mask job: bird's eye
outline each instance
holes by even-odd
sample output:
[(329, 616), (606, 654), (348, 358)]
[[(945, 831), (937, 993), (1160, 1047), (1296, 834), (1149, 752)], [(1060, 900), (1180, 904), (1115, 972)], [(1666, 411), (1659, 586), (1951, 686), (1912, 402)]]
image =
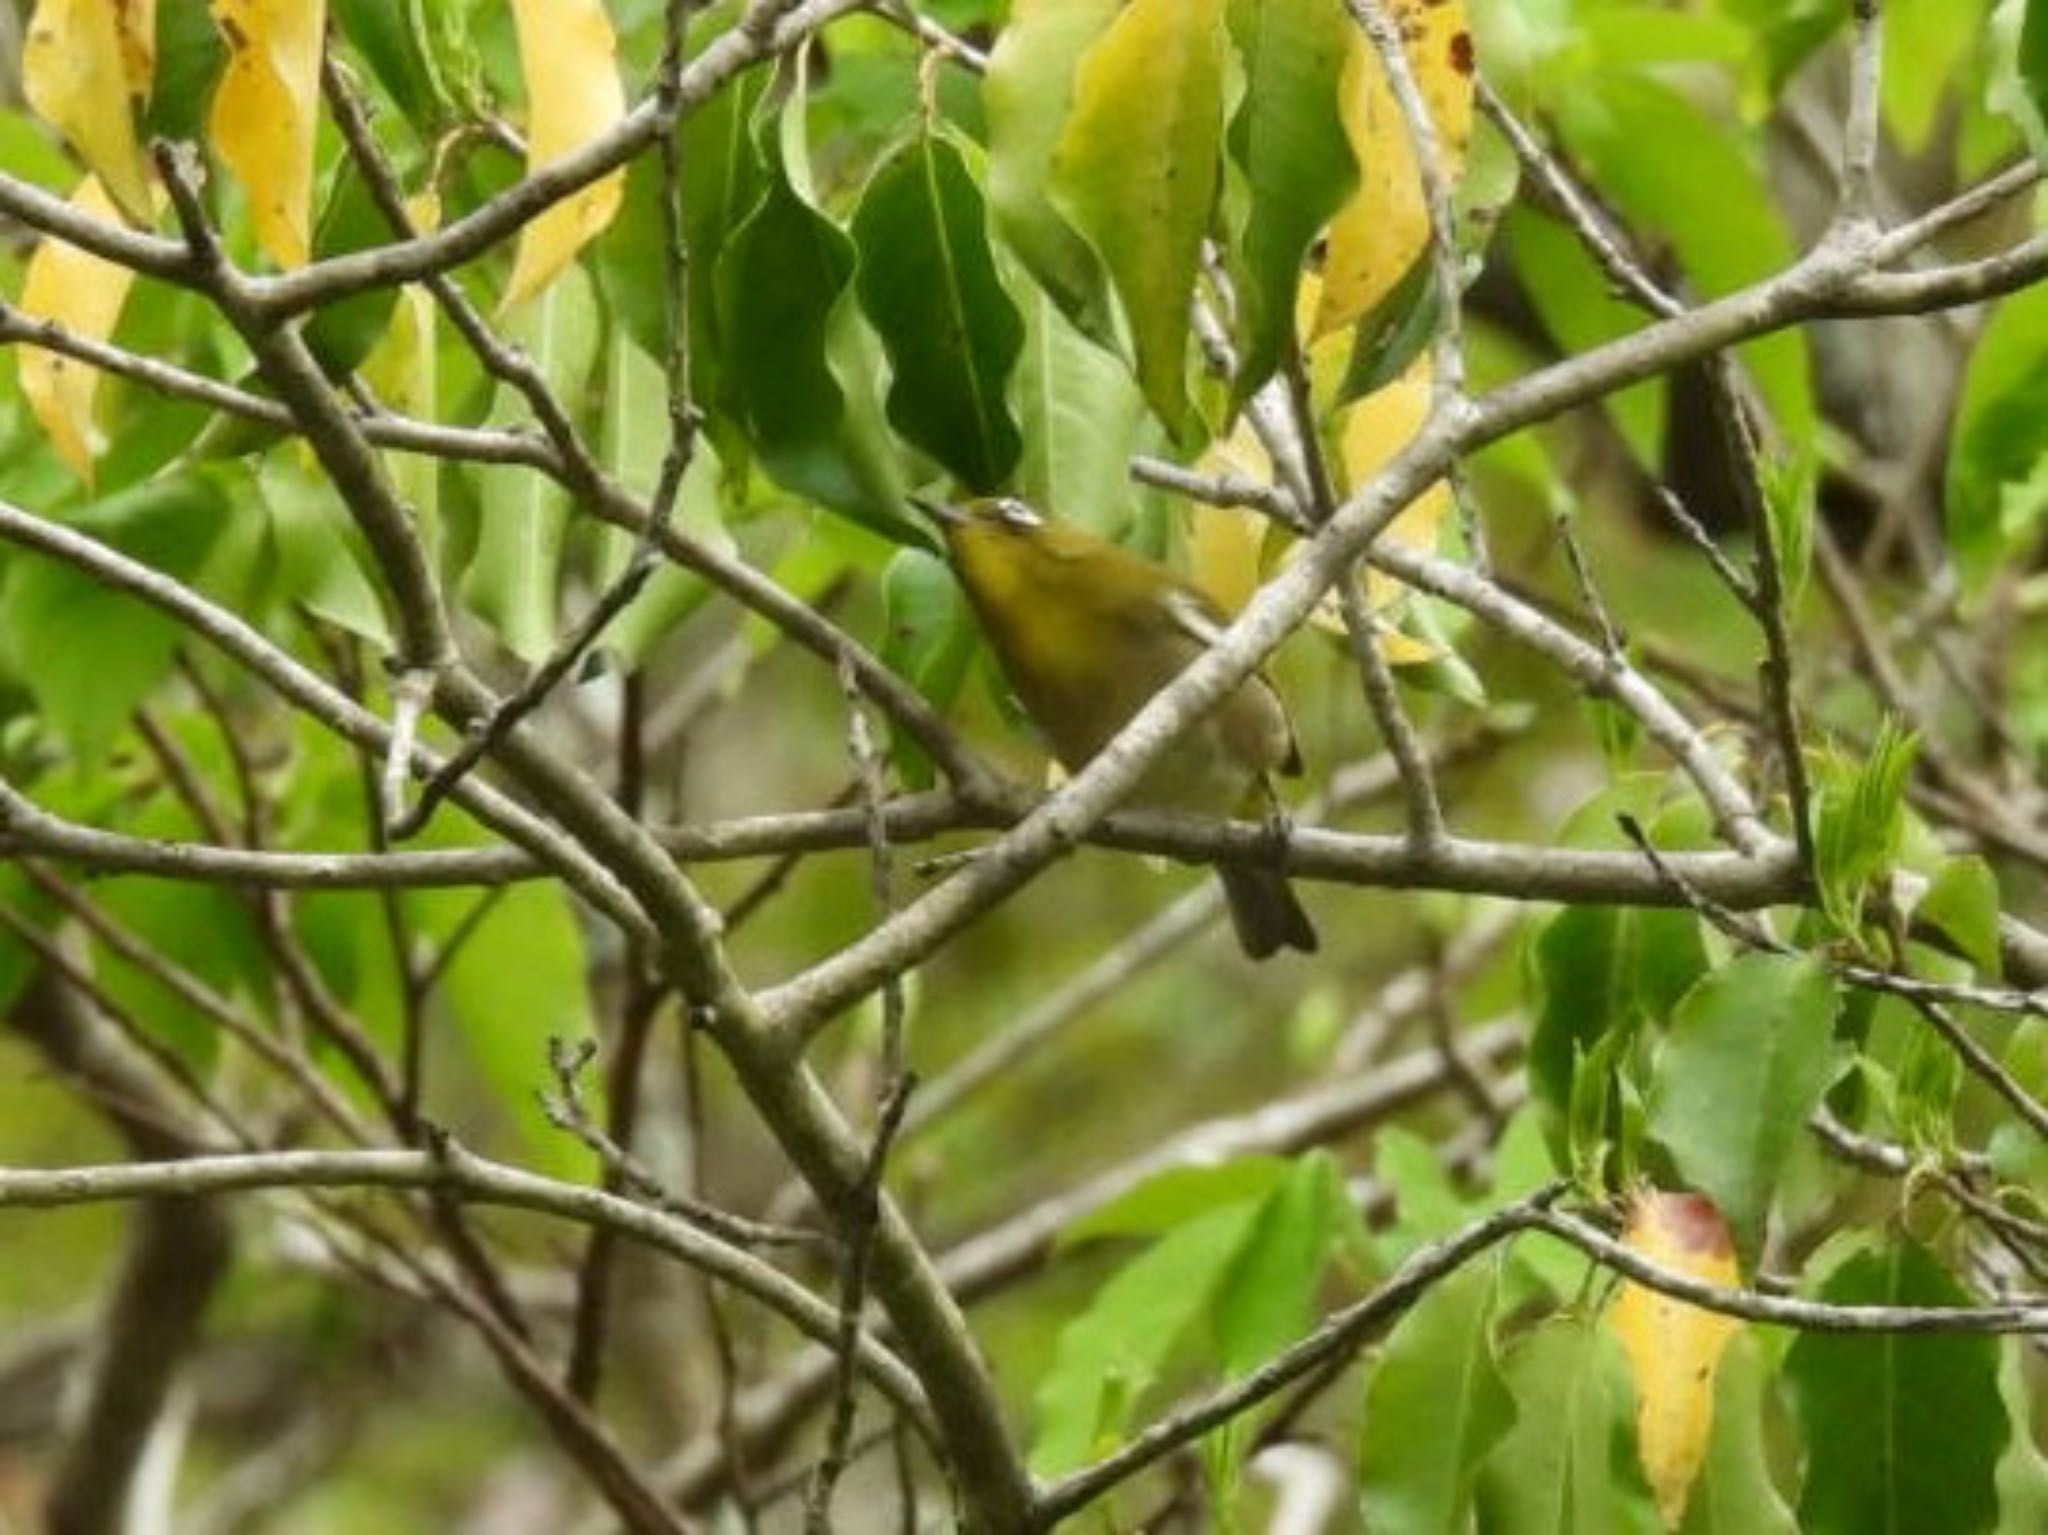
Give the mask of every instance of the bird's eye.
[(996, 511), (1001, 521), (1012, 528), (1025, 529), (1037, 528), (1043, 525), (1043, 520), (1029, 505), (1015, 498), (1003, 498), (996, 502)]

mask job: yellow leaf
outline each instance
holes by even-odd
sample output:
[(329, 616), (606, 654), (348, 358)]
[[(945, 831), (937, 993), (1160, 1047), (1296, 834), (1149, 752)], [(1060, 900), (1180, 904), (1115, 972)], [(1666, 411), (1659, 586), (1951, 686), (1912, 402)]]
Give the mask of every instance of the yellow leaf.
[[(1712, 1428), (1715, 1379), (1723, 1350), (1742, 1323), (1689, 1305), (1626, 1281), (1607, 1317), (1628, 1359), (1638, 1405), (1638, 1434), (1641, 1460), (1666, 1527), (1676, 1528), (1683, 1518), (1691, 1488), (1704, 1461)], [(1734, 1286), (1739, 1276), (1727, 1227), (1713, 1204), (1702, 1196), (1651, 1191), (1637, 1197), (1622, 1239), (1631, 1250), (1659, 1266), (1710, 1284)]]
[(150, 171), (135, 128), (135, 108), (147, 100), (154, 72), (154, 0), (40, 0), (29, 26), (22, 50), (23, 90), (33, 110), (62, 134), (110, 195), (120, 217), (140, 226), (151, 220)]
[[(1367, 484), (1411, 442), (1426, 419), (1432, 394), (1433, 366), (1428, 354), (1418, 356), (1400, 377), (1347, 408), (1339, 425), (1339, 455), (1343, 492), (1348, 495)], [(1404, 508), (1380, 535), (1380, 541), (1426, 553), (1434, 552), (1451, 499), (1448, 485), (1438, 480)], [(1377, 572), (1367, 572), (1367, 594), (1374, 607), (1383, 606), (1399, 591), (1399, 584)]]
[(320, 107), (320, 68), (325, 20), (325, 0), (212, 0), (213, 14), (230, 52), (211, 110), (209, 132), (213, 146), (246, 193), (254, 232), (261, 248), (282, 268), (303, 265), (309, 254), (315, 135)]
[[(617, 67), (615, 34), (599, 0), (514, 0), (514, 14), (529, 111), (527, 130), (529, 174), (577, 150), (616, 124), (624, 116), (625, 100)], [(623, 197), (624, 172), (614, 172), (548, 208), (523, 229), (502, 303), (508, 309), (540, 291), (613, 219)]]
[[(129, 270), (51, 237), (39, 243), (29, 259), (20, 307), (26, 317), (53, 322), (76, 335), (105, 341), (116, 325), (133, 277)], [(22, 394), (61, 457), (90, 484), (94, 460), (106, 445), (94, 417), (100, 370), (38, 347), (24, 347), (19, 357)], [(84, 215), (110, 221), (119, 215), (97, 178), (88, 176), (71, 196), (70, 207)]]
[[(1429, 221), (1413, 143), (1374, 46), (1361, 30), (1353, 40), (1340, 85), (1344, 125), (1362, 171), (1356, 192), (1330, 225), (1322, 301), (1314, 329), (1318, 337), (1351, 325), (1388, 294), (1428, 246)], [(1454, 182), (1461, 172), (1471, 131), (1474, 63), (1464, 0), (1386, 0), (1386, 11), (1396, 25), (1442, 149), (1446, 176)]]
[[(1290, 533), (1251, 508), (1195, 505), (1186, 541), (1191, 577), (1226, 614), (1241, 611), (1264, 580), (1298, 554), (1299, 545)], [(1271, 462), (1248, 420), (1241, 416), (1230, 437), (1216, 441), (1199, 462), (1200, 472), (1212, 476), (1229, 476), (1264, 484), (1271, 480)], [(1437, 648), (1388, 627), (1380, 635), (1380, 649), (1392, 665), (1413, 665), (1438, 658)], [(1340, 638), (1347, 633), (1337, 596), (1327, 593), (1312, 615), (1313, 625)], [(1368, 595), (1375, 590), (1368, 575)]]

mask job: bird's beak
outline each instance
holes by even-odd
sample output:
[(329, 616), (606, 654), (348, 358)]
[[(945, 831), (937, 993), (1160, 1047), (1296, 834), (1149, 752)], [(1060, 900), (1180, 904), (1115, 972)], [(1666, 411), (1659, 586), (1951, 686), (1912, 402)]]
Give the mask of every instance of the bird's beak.
[(908, 503), (944, 530), (963, 526), (968, 520), (965, 514), (944, 502), (912, 492), (905, 497)]

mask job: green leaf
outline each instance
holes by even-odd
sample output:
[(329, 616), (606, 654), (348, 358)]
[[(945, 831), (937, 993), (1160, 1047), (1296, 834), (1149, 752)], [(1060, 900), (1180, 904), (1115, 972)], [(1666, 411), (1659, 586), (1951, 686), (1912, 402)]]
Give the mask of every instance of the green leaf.
[(1061, 1330), (1054, 1363), (1037, 1392), (1038, 1430), (1029, 1462), (1034, 1475), (1050, 1477), (1075, 1469), (1117, 1442), (1143, 1396), (1206, 1312), (1254, 1224), (1260, 1205), (1248, 1201), (1216, 1210), (1168, 1234), (1116, 1274), (1095, 1297), (1088, 1309)]
[[(752, 129), (756, 109), (768, 83), (766, 68), (749, 68), (684, 117), (678, 131), (683, 234), (690, 256), (685, 273), (692, 395), (721, 427), (730, 411), (724, 367), (737, 348), (721, 333), (717, 289), (720, 253), (767, 191), (766, 166)], [(628, 335), (649, 357), (666, 358), (670, 344), (660, 157), (646, 153), (631, 163), (618, 215), (591, 248), (591, 265), (609, 309)], [(728, 428), (718, 432), (721, 452), (730, 452), (734, 439)]]
[(2048, 123), (2048, 7), (2039, 0), (2026, 0), (2025, 13), (2018, 41), (2017, 58), (2018, 71), (2037, 116)]
[(1073, 99), (1075, 66), (1116, 14), (1121, 0), (1019, 0), (991, 55), (983, 87), (989, 134), (988, 198), (999, 234), (1074, 326), (1104, 345), (1113, 343), (1115, 329), (1103, 270), (1094, 252), (1053, 204), (1047, 193), (1055, 151)]
[(509, 887), (450, 965), (443, 983), (443, 995), (458, 1025), (463, 1045), (493, 1095), (493, 1116), (511, 1132), (525, 1157), (550, 1176), (583, 1180), (595, 1174), (595, 1159), (579, 1142), (548, 1124), (537, 1102), (537, 1089), (549, 1083), (547, 1045), (552, 1036), (574, 1041), (591, 1035), (593, 1020), (587, 984), (588, 956), (568, 895), (560, 885), (538, 882)]
[[(613, 334), (606, 359), (601, 454), (608, 473), (643, 498), (653, 493), (669, 446), (667, 382), (663, 367), (623, 334)], [(698, 607), (710, 593), (706, 581), (692, 572), (665, 560), (654, 570), (639, 593), (606, 629), (601, 646), (628, 671), (635, 669), (655, 644)], [(674, 525), (699, 545), (730, 555), (736, 546), (724, 523), (723, 468), (709, 434), (698, 437), (677, 493)], [(637, 540), (622, 529), (602, 528), (602, 553), (596, 574), (606, 584), (621, 575)]]
[[(386, 331), (399, 293), (395, 286), (381, 284), (316, 310), (305, 322), (303, 334), (309, 349), (330, 378), (342, 379), (355, 370)], [(389, 242), (395, 237), (362, 175), (347, 158), (338, 169), (313, 233), (313, 254), (317, 260), (354, 253)]]
[(1112, 538), (1125, 530), (1134, 500), (1127, 470), (1143, 413), (1143, 400), (1123, 363), (1080, 335), (1045, 294), (1034, 291), (1025, 308), (1027, 345), (1012, 380), (1012, 395), (1023, 436), (1023, 454), (1017, 468), (1017, 488), (1031, 504), (1052, 509), (1062, 518)]
[(1434, 1286), (1393, 1329), (1367, 1383), (1358, 1465), (1364, 1519), (1374, 1535), (1428, 1535), (1465, 1528), (1477, 1469), (1515, 1423), (1516, 1409), (1495, 1354), (1494, 1317), (1499, 1288), (1499, 1265), (1481, 1260), (1465, 1266)]
[(1631, 1416), (1631, 1391), (1618, 1346), (1607, 1329), (1572, 1317), (1540, 1324), (1507, 1353), (1504, 1375), (1514, 1403), (1514, 1425), (1481, 1464), (1477, 1485), (1478, 1528), (1494, 1535), (1649, 1535), (1658, 1525), (1638, 1467)]
[[(563, 542), (570, 509), (567, 493), (546, 476), (520, 466), (485, 466), (476, 471), (481, 507), (476, 547), (458, 585), (463, 600), (491, 627), (514, 654), (532, 663), (542, 659), (555, 644)], [(507, 327), (572, 414), (580, 413), (599, 352), (601, 323), (591, 280), (580, 265), (572, 265), (513, 316)], [(524, 424), (528, 416), (523, 398), (508, 385), (501, 385), (488, 420), (501, 426)]]
[(1223, 1283), (1215, 1305), (1213, 1325), (1218, 1363), (1227, 1376), (1244, 1375), (1304, 1335), (1313, 1321), (1315, 1293), (1330, 1248), (1337, 1211), (1345, 1197), (1338, 1167), (1325, 1152), (1311, 1152), (1294, 1161), (1285, 1179), (1264, 1199), (1248, 1238)]
[[(1795, 255), (1792, 239), (1761, 169), (1760, 160), (1728, 123), (1713, 118), (1676, 89), (1639, 72), (1601, 71), (1551, 104), (1564, 142), (1630, 226), (1670, 242), (1690, 284), (1706, 295), (1723, 294), (1782, 269)], [(1819, 426), (1804, 337), (1787, 332), (1738, 349), (1784, 438), (1795, 447), (1812, 441)]]
[(1834, 771), (1823, 785), (1815, 815), (1815, 869), (1823, 910), (1844, 935), (1854, 936), (1860, 928), (1865, 891), (1871, 882), (1888, 871), (1897, 859), (1904, 828), (1904, 793), (1919, 748), (1917, 737), (1888, 715), (1864, 763), (1853, 773)]
[[(1952, 0), (1888, 0), (1884, 15), (1886, 55), (1893, 60), (1912, 60), (1912, 67), (1894, 67), (1884, 70), (1882, 103), (1886, 128), (1909, 154), (1925, 151), (1944, 102), (1956, 91), (1985, 22), (1983, 5)], [(2044, 53), (2041, 63), (2048, 67), (2048, 53)]]
[(369, 577), (355, 527), (329, 481), (308, 474), (293, 448), (267, 455), (260, 470), (261, 503), (267, 515), (272, 594), (279, 603), (302, 606), (316, 616), (383, 646), (391, 637), (378, 591)]
[(2000, 895), (1997, 877), (1988, 862), (1973, 854), (1947, 859), (1916, 909), (1915, 918), (1940, 930), (1986, 975), (1997, 979), (2002, 973), (2002, 952), (1999, 933)]
[(2036, 285), (1999, 301), (1972, 350), (1956, 412), (1945, 484), (1946, 521), (1949, 543), (1965, 581), (1975, 590), (2037, 536), (2048, 513), (2048, 434), (2041, 425), (2048, 407), (2048, 287)]
[[(168, 675), (183, 630), (169, 617), (65, 564), (25, 554), (9, 558), (0, 587), (0, 647), (12, 672), (27, 686), (50, 726), (82, 768), (96, 766), (135, 710)], [(77, 528), (178, 580), (192, 580), (225, 528), (232, 508), (215, 480), (195, 473), (158, 479), (88, 506), (71, 520)]]
[(1250, 1155), (1208, 1165), (1176, 1165), (1146, 1178), (1098, 1209), (1062, 1230), (1057, 1243), (1063, 1251), (1088, 1241), (1117, 1236), (1162, 1236), (1218, 1209), (1260, 1202), (1286, 1181), (1293, 1163), (1276, 1155)]
[(1650, 1115), (1651, 1136), (1669, 1152), (1683, 1181), (1715, 1201), (1746, 1256), (1756, 1254), (1779, 1175), (1834, 1072), (1832, 1033), (1840, 1001), (1831, 975), (1815, 961), (1751, 953), (1711, 972), (1694, 987), (1678, 1008), (1669, 1039), (1659, 1057)]
[[(1638, 313), (1612, 293), (1608, 280), (1568, 229), (1523, 207), (1511, 207), (1501, 223), (1504, 242), (1542, 326), (1564, 354), (1578, 353), (1631, 332), (1641, 323)], [(1665, 429), (1667, 385), (1663, 379), (1652, 379), (1612, 394), (1605, 403), (1622, 437), (1643, 467), (1657, 473)]]
[[(880, 657), (941, 711), (950, 708), (966, 678), (974, 652), (978, 628), (946, 560), (918, 549), (903, 549), (893, 556), (881, 579), (886, 630)], [(933, 767), (913, 741), (892, 726), (891, 743), (899, 774), (912, 788), (926, 788), (934, 781)]]
[[(1263, 1200), (1254, 1223), (1221, 1284), (1212, 1309), (1211, 1324), (1217, 1364), (1226, 1377), (1243, 1377), (1305, 1335), (1314, 1322), (1316, 1294), (1335, 1245), (1338, 1225), (1349, 1211), (1339, 1170), (1327, 1153), (1312, 1152), (1296, 1160), (1282, 1183)], [(1235, 1491), (1261, 1414), (1249, 1413), (1234, 1418), (1205, 1441), (1205, 1460), (1218, 1503), (1228, 1506), (1235, 1501)]]
[(1751, 1332), (1739, 1331), (1730, 1339), (1716, 1374), (1713, 1424), (1705, 1459), (1690, 1494), (1680, 1535), (1797, 1535), (1798, 1526), (1772, 1481), (1764, 1430), (1769, 1374), (1761, 1346)]
[(1532, 949), (1532, 962), (1542, 1001), (1530, 1042), (1529, 1067), (1532, 1096), (1545, 1111), (1556, 1151), (1563, 1148), (1557, 1137), (1571, 1104), (1572, 1084), (1580, 1060), (1607, 1037), (1631, 1034), (1643, 1019), (1665, 1017), (1706, 969), (1707, 960), (1697, 921), (1690, 913), (1588, 906), (1567, 908), (1543, 928)]
[(901, 513), (903, 486), (887, 445), (871, 435), (862, 407), (875, 394), (874, 370), (862, 356), (856, 317), (845, 301), (856, 263), (852, 241), (800, 189), (809, 172), (801, 159), (803, 93), (799, 89), (784, 106), (781, 133), (762, 131), (768, 185), (760, 202), (724, 244), (718, 258), (717, 295), (720, 336), (747, 338), (726, 353), (731, 409), (767, 472), (780, 484), (899, 542), (923, 543), (926, 536)]
[(1245, 91), (1227, 132), (1228, 149), (1246, 187), (1241, 206), (1230, 219), (1241, 335), (1239, 370), (1233, 384), (1233, 409), (1240, 408), (1275, 371), (1294, 336), (1296, 295), (1309, 246), (1356, 186), (1357, 169), (1339, 112), (1339, 86), (1353, 23), (1339, 0), (1228, 0), (1227, 25), (1243, 66)]
[(858, 289), (861, 305), (882, 340), (894, 373), (887, 402), (889, 420), (907, 439), (930, 454), (967, 487), (984, 495), (999, 489), (1017, 463), (1023, 445), (1005, 400), (1006, 383), (1024, 345), (1024, 323), (998, 279), (987, 237), (981, 196), (956, 145), (927, 128), (900, 147), (874, 172), (853, 221), (852, 232), (860, 254)]
[(142, 123), (147, 136), (171, 141), (204, 139), (207, 111), (228, 56), (227, 44), (215, 24), (208, 0), (157, 0), (155, 34), (156, 64), (153, 86)]
[(431, 138), (452, 113), (435, 61), (425, 17), (426, 0), (334, 0), (334, 24), (357, 52), (407, 120), (425, 137)]
[(1811, 445), (1787, 457), (1767, 456), (1759, 467), (1763, 503), (1777, 553), (1787, 611), (1796, 611), (1809, 579), (1816, 518), (1821, 462), (1818, 450)]
[(1354, 328), (1354, 342), (1338, 392), (1338, 404), (1360, 399), (1397, 379), (1433, 339), (1441, 312), (1432, 256), (1426, 250), (1387, 294), (1362, 315)]
[(1139, 380), (1150, 405), (1178, 441), (1193, 442), (1197, 425), (1185, 378), (1190, 309), (1217, 187), (1221, 148), (1224, 58), (1221, 0), (1132, 0), (1082, 60), (1076, 76), (1075, 105), (1054, 153), (1054, 192), (1107, 266), (1132, 334)]
[[(1784, 1365), (1807, 1452), (1806, 1480), (1799, 1507), (1801, 1528), (1813, 1535), (1864, 1535), (1864, 1531), (1939, 1531), (1952, 1535), (1992, 1530), (1999, 1519), (1995, 1472), (2011, 1426), (1999, 1392), (1997, 1339), (1958, 1333), (1852, 1335), (1805, 1332), (1794, 1341)], [(1925, 1249), (1907, 1240), (1854, 1254), (1829, 1274), (1815, 1298), (1832, 1305), (1969, 1307), (1975, 1301)]]

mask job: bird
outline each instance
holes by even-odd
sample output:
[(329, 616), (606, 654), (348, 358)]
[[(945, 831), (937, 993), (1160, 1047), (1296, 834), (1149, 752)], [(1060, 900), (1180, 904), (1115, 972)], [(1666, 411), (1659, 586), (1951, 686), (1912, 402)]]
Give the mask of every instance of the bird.
[[(959, 505), (913, 495), (910, 502), (939, 526), (951, 566), (1016, 698), (1069, 774), (1083, 769), (1141, 708), (1220, 638), (1226, 619), (1198, 587), (1168, 567), (1009, 496), (978, 498)], [(1178, 740), (1132, 792), (1131, 801), (1151, 808), (1237, 815), (1263, 803), (1270, 823), (1284, 829), (1270, 775), (1299, 775), (1303, 762), (1284, 702), (1268, 678), (1256, 673)], [(1280, 867), (1239, 863), (1218, 865), (1237, 939), (1248, 957), (1263, 960), (1284, 949), (1315, 953), (1318, 936)]]

